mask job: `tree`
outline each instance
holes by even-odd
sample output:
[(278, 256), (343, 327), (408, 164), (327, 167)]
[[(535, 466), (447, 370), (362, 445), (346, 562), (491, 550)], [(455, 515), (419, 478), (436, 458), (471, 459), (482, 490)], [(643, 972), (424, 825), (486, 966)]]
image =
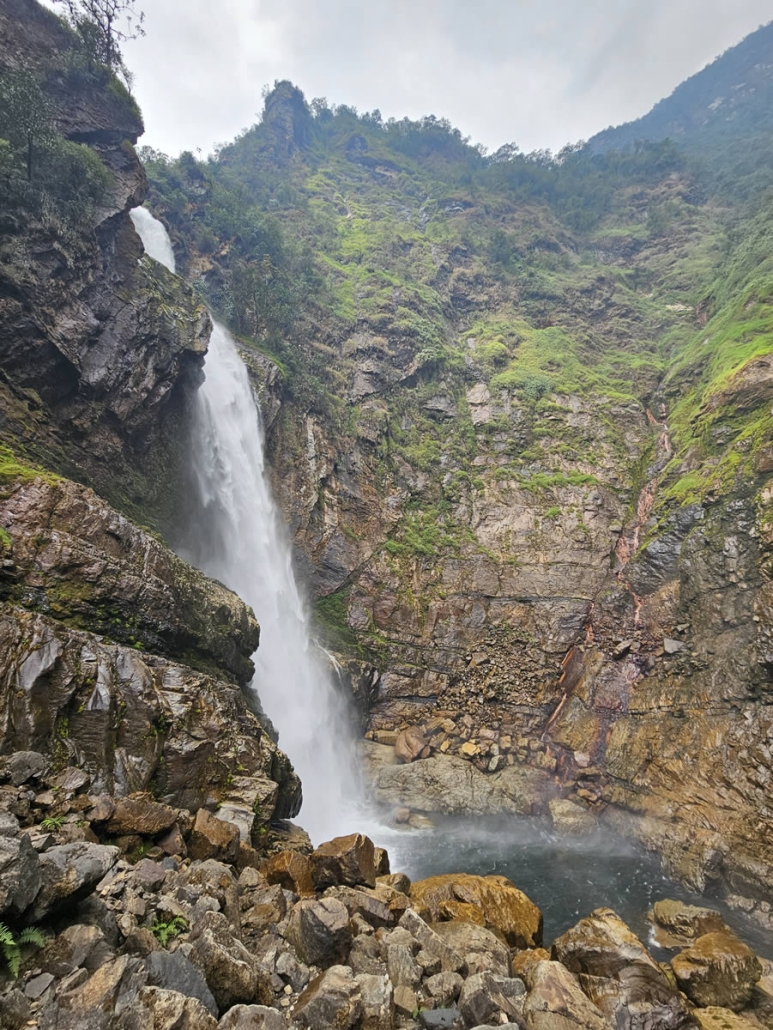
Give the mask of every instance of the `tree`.
[(32, 182), (35, 147), (51, 146), (54, 136), (51, 124), (50, 104), (34, 76), (26, 71), (8, 72), (0, 76), (0, 137), (5, 138), (16, 153), (21, 154), (26, 165), (27, 180)]
[(120, 48), (122, 43), (145, 35), (143, 24), (144, 12), (136, 10), (136, 0), (54, 0), (66, 8), (68, 19), (80, 37), (85, 51), (91, 61), (104, 66), (115, 72), (125, 72)]

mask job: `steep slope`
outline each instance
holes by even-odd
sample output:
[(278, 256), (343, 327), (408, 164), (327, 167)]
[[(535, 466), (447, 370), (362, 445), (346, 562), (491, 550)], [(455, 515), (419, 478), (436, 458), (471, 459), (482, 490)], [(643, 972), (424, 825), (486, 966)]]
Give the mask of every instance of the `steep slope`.
[(768, 355), (771, 349), (770, 226), (724, 204), (671, 143), (600, 155), (569, 149), (558, 163), (503, 151), (487, 161), (444, 122), (393, 122), (316, 102), (311, 109), (291, 84), (281, 83), (267, 99), (263, 120), (207, 164), (148, 155), (152, 203), (171, 229), (183, 267), (239, 333), (271, 412), (269, 439), (275, 480), (329, 639), (345, 659), (374, 738), (389, 741), (407, 724), (423, 727), (421, 759), (402, 774), (403, 800), (410, 805), (413, 770), (459, 753), (486, 774), (509, 766), (523, 770), (522, 811), (543, 809), (552, 789), (534, 789), (533, 771), (550, 774), (561, 791), (618, 820), (664, 854), (674, 872), (698, 886), (720, 876), (747, 895), (769, 891), (772, 826), (765, 796), (771, 765), (767, 521), (771, 439)]

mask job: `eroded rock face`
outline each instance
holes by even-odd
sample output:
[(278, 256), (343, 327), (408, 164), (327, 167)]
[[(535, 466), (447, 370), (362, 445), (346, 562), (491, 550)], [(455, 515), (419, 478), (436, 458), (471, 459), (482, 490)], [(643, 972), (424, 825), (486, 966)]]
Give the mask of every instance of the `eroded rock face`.
[(181, 280), (142, 256), (142, 247), (127, 212), (145, 198), (148, 182), (132, 146), (144, 129), (138, 110), (119, 89), (108, 89), (108, 82), (66, 72), (72, 41), (57, 20), (31, 0), (12, 0), (0, 14), (0, 61), (41, 77), (59, 130), (67, 138), (90, 146), (109, 170), (112, 181), (95, 217), (65, 234), (21, 212), (3, 228), (7, 257), (0, 278), (0, 357), (5, 375), (0, 395), (6, 437), (64, 473), (85, 480), (125, 510), (159, 524), (172, 514), (176, 501), (172, 487), (181, 468), (178, 440), (186, 399), (198, 381), (211, 326), (204, 305)]
[(300, 785), (288, 762), (251, 713), (239, 688), (180, 665), (121, 646), (98, 642), (93, 635), (68, 628), (45, 616), (9, 608), (0, 614), (0, 729), (5, 750), (31, 749), (56, 755), (61, 763), (75, 761), (90, 773), (93, 791), (123, 795), (153, 787), (156, 795), (173, 804), (196, 810), (217, 787), (224, 801), (228, 799), (229, 771), (240, 765), (246, 774), (261, 780), (275, 779), (274, 806), (264, 817), (291, 817), (300, 806)]
[(13, 574), (1, 584), (3, 598), (114, 639), (178, 659), (224, 670), (242, 684), (249, 682), (255, 669), (250, 657), (258, 646), (259, 630), (253, 614), (235, 595), (188, 565), (150, 534), (139, 529), (89, 490), (69, 481), (39, 479), (18, 482), (0, 502), (0, 522), (12, 540), (5, 559), (13, 562)]

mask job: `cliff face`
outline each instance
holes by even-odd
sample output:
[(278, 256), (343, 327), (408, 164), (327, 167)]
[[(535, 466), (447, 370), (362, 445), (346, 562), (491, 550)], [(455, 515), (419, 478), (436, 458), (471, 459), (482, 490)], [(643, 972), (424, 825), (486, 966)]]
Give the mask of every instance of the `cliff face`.
[[(769, 548), (771, 268), (769, 219), (748, 216), (734, 194), (720, 198), (670, 145), (601, 158), (576, 150), (555, 166), (506, 154), (487, 163), (442, 123), (388, 123), (344, 109), (318, 112), (300, 143), (294, 130), (279, 168), (271, 158), (278, 128), (298, 122), (296, 108), (277, 117), (285, 90), (271, 99), (265, 121), (220, 155), (220, 165), (150, 164), (151, 200), (169, 224), (189, 273), (225, 310), (258, 266), (268, 293), (254, 309), (245, 351), (274, 353), (268, 442), (276, 490), (296, 538), (298, 561), (318, 599), (320, 624), (344, 662), (372, 738), (414, 761), (401, 771), (375, 760), (376, 794), (389, 803), (464, 811), (449, 795), (462, 780), (453, 763), (464, 760), (489, 777), (493, 809), (543, 812), (556, 791), (624, 827), (663, 853), (670, 871), (700, 888), (717, 879), (756, 902), (771, 893), (773, 825), (766, 795), (771, 774)], [(262, 228), (260, 245), (229, 234), (201, 198), (216, 195), (222, 211), (234, 177), (253, 192), (240, 217)], [(299, 281), (308, 284), (289, 323), (280, 304)], [(284, 252), (272, 242), (277, 212), (284, 230)], [(303, 262), (313, 246), (315, 281)]]
[[(260, 630), (252, 612), (234, 594), (181, 561), (157, 536), (132, 521), (168, 526), (188, 458), (183, 449), (186, 403), (198, 383), (211, 326), (204, 304), (183, 281), (145, 257), (128, 212), (144, 199), (148, 183), (133, 146), (142, 130), (140, 115), (123, 85), (106, 71), (82, 61), (71, 33), (55, 16), (30, 0), (12, 0), (0, 10), (0, 77), (4, 86), (2, 114), (5, 131), (14, 131), (8, 84), (20, 83), (46, 114), (46, 135), (32, 149), (31, 176), (11, 170), (3, 181), (4, 207), (0, 225), (0, 527), (0, 666), (0, 753), (25, 767), (1, 792), (0, 808), (12, 810), (26, 828), (48, 817), (57, 827), (67, 820), (70, 841), (96, 841), (93, 831), (74, 814), (96, 805), (96, 832), (124, 796), (135, 821), (119, 842), (125, 852), (150, 847), (149, 837), (176, 825), (171, 853), (184, 856), (194, 813), (205, 807), (236, 823), (234, 846), (249, 863), (271, 838), (270, 823), (297, 814), (302, 788), (248, 689)], [(19, 787), (45, 769), (53, 792)], [(80, 192), (79, 179), (96, 183), (90, 194)]]
[(139, 112), (118, 80), (95, 78), (68, 59), (74, 43), (57, 18), (30, 0), (15, 0), (0, 11), (0, 71), (23, 70), (38, 77), (50, 107), (53, 128), (68, 141), (89, 145), (110, 174), (97, 208), (70, 225), (54, 212), (18, 204), (3, 213), (3, 263), (0, 272), (0, 404), (4, 417), (4, 438), (46, 465), (89, 484), (147, 522), (162, 523), (170, 501), (169, 480), (179, 462), (174, 446), (187, 387), (197, 381), (210, 330), (209, 318), (200, 300), (179, 280), (146, 258), (127, 212), (144, 198), (148, 185), (133, 146), (143, 129)]

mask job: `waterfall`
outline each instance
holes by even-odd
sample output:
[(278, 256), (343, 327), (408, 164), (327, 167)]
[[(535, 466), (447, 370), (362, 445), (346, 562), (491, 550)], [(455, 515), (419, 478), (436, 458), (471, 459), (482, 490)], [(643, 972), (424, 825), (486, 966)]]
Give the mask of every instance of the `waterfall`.
[[(304, 800), (300, 821), (315, 843), (357, 828), (358, 792), (354, 746), (345, 704), (337, 692), (322, 651), (312, 639), (308, 611), (293, 574), (291, 548), (267, 479), (260, 411), (245, 368), (233, 340), (225, 328), (215, 324), (204, 366), (205, 379), (195, 398), (191, 444), (195, 492), (191, 530), (180, 553), (207, 574), (223, 582), (252, 607), (261, 626), (260, 647), (254, 656), (256, 671), (252, 686), (279, 733), (279, 742), (302, 779)], [(172, 251), (163, 225), (141, 208), (143, 215), (134, 222), (149, 255)]]
[(166, 267), (172, 272), (176, 272), (174, 252), (165, 226), (158, 220), (144, 207), (139, 207), (132, 210), (130, 214), (136, 230), (142, 241), (146, 254)]

